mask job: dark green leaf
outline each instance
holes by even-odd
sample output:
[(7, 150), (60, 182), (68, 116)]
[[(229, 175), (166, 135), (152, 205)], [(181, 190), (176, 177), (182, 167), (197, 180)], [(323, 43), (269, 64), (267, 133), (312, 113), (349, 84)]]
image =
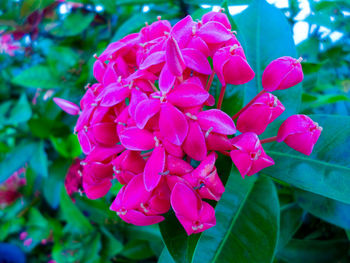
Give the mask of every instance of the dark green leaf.
[(96, 14), (90, 13), (85, 14), (81, 12), (74, 12), (70, 13), (69, 13), (67, 17), (66, 17), (61, 25), (53, 29), (51, 32), (57, 36), (61, 37), (74, 36), (79, 34), (83, 32), (90, 24), (93, 20)]
[(313, 194), (309, 192), (299, 190), (295, 192), (297, 202), (301, 207), (315, 216), (320, 218), (328, 222), (349, 230), (350, 230), (350, 205), (324, 197), (319, 195)]
[(37, 175), (45, 177), (49, 176), (48, 175), (48, 164), (47, 155), (44, 148), (44, 141), (40, 141), (37, 145), (36, 150), (34, 151), (30, 161), (30, 165)]
[(346, 256), (349, 245), (346, 240), (334, 240), (330, 241), (312, 240), (300, 240), (294, 239), (281, 251), (278, 253), (277, 257), (286, 261), (286, 262), (301, 263), (306, 263), (304, 262), (313, 263), (347, 262), (346, 257), (344, 261), (339, 261)]
[(248, 196), (254, 185), (256, 178), (254, 177), (249, 177), (244, 179), (238, 174), (237, 170), (233, 166), (229, 179), (225, 186), (225, 191), (222, 197), (216, 206), (215, 211), (217, 223), (215, 227), (207, 230), (203, 233), (199, 239), (194, 255), (193, 262), (216, 262), (218, 257), (222, 254), (226, 253), (226, 245), (231, 242), (231, 232), (243, 207)]
[(274, 143), (266, 153), (275, 160), (275, 165), (264, 169), (263, 172), (273, 177), (299, 188), (350, 204), (350, 169), (349, 165), (350, 131), (350, 117), (342, 116), (320, 115), (310, 115), (312, 119), (320, 124), (323, 128), (321, 135), (310, 157), (301, 154), (281, 143), (280, 144)]

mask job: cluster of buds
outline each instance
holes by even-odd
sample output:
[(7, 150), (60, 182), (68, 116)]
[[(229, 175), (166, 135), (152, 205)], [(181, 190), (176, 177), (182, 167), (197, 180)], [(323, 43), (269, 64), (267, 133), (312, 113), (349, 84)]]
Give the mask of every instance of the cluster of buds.
[[(68, 113), (79, 115), (75, 129), (83, 151), (88, 156), (82, 162), (83, 189), (88, 198), (95, 199), (105, 196), (112, 185), (112, 178), (124, 185), (110, 207), (126, 222), (137, 225), (146, 225), (158, 223), (164, 220), (163, 214), (172, 208), (188, 235), (201, 232), (216, 224), (214, 208), (203, 199), (218, 201), (225, 190), (215, 166), (218, 153), (230, 156), (243, 177), (252, 175), (275, 162), (263, 150), (261, 143), (274, 140), (286, 142), (289, 146), (306, 154), (310, 153), (320, 133), (320, 127), (304, 115), (293, 115), (282, 125), (277, 137), (260, 142), (258, 135), (284, 111), (283, 104), (270, 91), (288, 88), (300, 82), (303, 77), (300, 61), (289, 57), (282, 57), (272, 62), (265, 70), (262, 79), (264, 89), (240, 111), (232, 117), (221, 110), (226, 84), (243, 84), (253, 79), (255, 74), (248, 63), (242, 47), (238, 41), (226, 15), (220, 12), (209, 12), (196, 22), (189, 15), (171, 27), (170, 22), (162, 19), (144, 27), (139, 33), (131, 34), (116, 42), (110, 44), (96, 60), (93, 70), (97, 83), (87, 86), (79, 107), (71, 102), (55, 97), (55, 102)], [(222, 85), (218, 102), (209, 92), (215, 73)], [(242, 134), (235, 137), (236, 129), (235, 121), (238, 117), (237, 128)], [(208, 57), (213, 59), (213, 69), (208, 61)]]
[(24, 175), (26, 169), (22, 168), (21, 168), (10, 176), (7, 180), (2, 183), (0, 183), (0, 208), (5, 208), (5, 207), (10, 205), (20, 197), (21, 197), (21, 193), (19, 191), (20, 188), (26, 184), (26, 179)]

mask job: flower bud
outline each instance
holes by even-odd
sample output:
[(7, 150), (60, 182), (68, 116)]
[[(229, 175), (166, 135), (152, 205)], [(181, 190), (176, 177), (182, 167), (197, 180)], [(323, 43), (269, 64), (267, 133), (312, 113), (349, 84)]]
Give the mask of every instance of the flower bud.
[(249, 65), (244, 54), (242, 47), (235, 44), (235, 45), (222, 48), (218, 50), (215, 54), (213, 58), (213, 63), (214, 69), (222, 85), (231, 84), (238, 85), (246, 83), (253, 79), (255, 74)]
[(268, 125), (275, 120), (278, 116), (282, 114), (285, 109), (281, 102), (277, 98), (277, 97), (269, 93), (264, 93), (266, 94), (261, 95), (258, 99), (239, 115), (237, 122), (237, 128), (241, 133), (248, 132), (253, 132), (259, 135), (263, 133)]
[(280, 90), (289, 88), (298, 84), (303, 80), (303, 75), (301, 63), (302, 58), (296, 59), (288, 56), (284, 56), (277, 59), (271, 62), (265, 69), (262, 76), (262, 85), (265, 90), (271, 92), (275, 90)]
[(240, 135), (232, 139), (232, 145), (237, 148), (231, 151), (230, 154), (232, 160), (238, 169), (243, 178), (245, 175), (250, 176), (269, 166), (273, 165), (274, 163), (273, 159), (267, 155), (261, 145), (257, 135), (251, 132), (247, 132)]
[(276, 141), (280, 142), (284, 141), (287, 145), (295, 150), (300, 152), (306, 155), (310, 155), (321, 133), (322, 129), (319, 125), (306, 115), (292, 115), (283, 122), (279, 129)]
[(53, 100), (62, 110), (71, 115), (78, 115), (80, 111), (80, 107), (75, 104), (71, 102), (61, 98), (55, 97), (54, 96)]

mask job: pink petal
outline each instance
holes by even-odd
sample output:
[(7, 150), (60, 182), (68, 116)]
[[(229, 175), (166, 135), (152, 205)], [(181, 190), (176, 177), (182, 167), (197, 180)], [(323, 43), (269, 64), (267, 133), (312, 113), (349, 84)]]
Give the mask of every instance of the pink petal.
[(82, 130), (78, 132), (77, 136), (83, 152), (85, 154), (89, 154), (93, 149), (92, 143), (91, 142), (85, 130)]
[(55, 97), (54, 96), (53, 100), (62, 110), (71, 115), (78, 115), (80, 111), (80, 110), (79, 106), (71, 102), (61, 98)]
[(199, 161), (203, 160), (206, 157), (207, 151), (205, 140), (203, 133), (198, 123), (194, 121), (190, 121), (189, 126), (188, 134), (184, 142), (183, 147), (184, 150), (187, 155), (196, 160)]
[(186, 47), (192, 36), (192, 29), (196, 24), (192, 19), (191, 15), (187, 15), (187, 16), (178, 22), (174, 25), (171, 31), (171, 35), (175, 38), (181, 48), (182, 48)]
[(138, 174), (140, 175), (135, 176), (126, 186), (123, 197), (122, 202), (123, 205), (127, 210), (139, 208), (141, 203), (146, 203), (151, 196), (152, 192), (146, 191), (142, 174)]
[(164, 217), (162, 216), (147, 216), (145, 215), (141, 212), (134, 210), (128, 210), (125, 215), (120, 215), (121, 218), (126, 222), (134, 225), (141, 226), (145, 226), (149, 225), (156, 224), (164, 220)]
[(158, 51), (153, 53), (144, 60), (139, 67), (139, 69), (143, 70), (151, 67), (152, 66), (158, 65), (164, 62), (165, 62), (165, 52), (163, 51)]
[(205, 23), (199, 30), (197, 34), (205, 41), (205, 42), (213, 44), (226, 42), (232, 38), (232, 33), (222, 24), (218, 22), (214, 21), (212, 21)]
[(118, 79), (118, 75), (115, 69), (114, 68), (115, 63), (109, 63), (107, 66), (107, 68), (103, 77), (103, 86), (106, 87), (111, 84), (116, 83)]
[(128, 97), (130, 93), (130, 89), (128, 87), (124, 87), (119, 83), (113, 83), (108, 86), (101, 92), (97, 98), (98, 101), (101, 100), (100, 106), (110, 107), (113, 106), (123, 101)]
[(109, 179), (105, 179), (96, 184), (90, 184), (83, 181), (83, 188), (85, 193), (89, 199), (97, 199), (102, 197), (106, 195), (111, 187), (112, 185), (111, 181)]
[(243, 178), (248, 174), (250, 170), (252, 165), (252, 161), (248, 153), (240, 151), (241, 150), (234, 150), (230, 152), (230, 155), (233, 162), (238, 169), (238, 170)]
[(187, 48), (182, 50), (183, 57), (186, 65), (189, 68), (199, 73), (207, 75), (210, 75), (212, 71), (211, 67), (208, 61), (204, 55), (199, 51), (195, 49), (189, 48)]
[(92, 131), (94, 135), (96, 141), (98, 141), (100, 143), (107, 145), (115, 145), (119, 140), (117, 133), (116, 127), (115, 123), (99, 123), (92, 126)]
[(160, 108), (160, 100), (148, 99), (139, 103), (135, 111), (135, 121), (138, 128), (143, 129), (146, 125), (150, 118), (151, 118), (159, 112)]
[(150, 132), (146, 130), (142, 130), (136, 127), (130, 127), (132, 128), (127, 128), (120, 133), (120, 141), (121, 143), (126, 149), (138, 151), (146, 151), (154, 148), (154, 143), (155, 143), (153, 134)]
[(189, 173), (193, 170), (193, 167), (187, 162), (182, 159), (175, 157), (171, 155), (168, 155), (167, 158), (167, 169), (171, 175), (183, 175)]
[(98, 60), (96, 60), (93, 66), (93, 74), (97, 81), (102, 83), (104, 74), (105, 74), (106, 66), (102, 61)]
[(176, 157), (181, 158), (184, 156), (184, 153), (181, 146), (177, 146), (177, 145), (171, 143), (165, 139), (163, 139), (162, 142), (165, 149), (167, 153), (168, 153)]
[(203, 111), (197, 114), (199, 124), (203, 130), (208, 130), (212, 127), (212, 131), (218, 133), (226, 135), (231, 135), (235, 133), (236, 131), (235, 125), (232, 119), (227, 114), (220, 110), (216, 109), (210, 109), (212, 110)]
[(165, 64), (160, 74), (159, 79), (159, 87), (160, 91), (164, 94), (168, 93), (174, 84), (176, 79), (176, 76), (171, 73), (169, 69), (167, 64)]
[(148, 99), (147, 95), (141, 91), (137, 89), (133, 89), (131, 93), (131, 97), (129, 107), (129, 112), (130, 116), (134, 118), (135, 120), (135, 112), (136, 108), (141, 101)]
[(208, 99), (209, 95), (210, 94), (201, 87), (201, 86), (190, 83), (183, 83), (176, 87), (167, 95), (168, 101), (174, 105), (181, 107), (191, 107), (201, 105)]
[(161, 145), (160, 147), (156, 147), (147, 161), (144, 171), (144, 183), (147, 191), (152, 191), (159, 183), (162, 176), (161, 174), (164, 170), (165, 164), (165, 151), (164, 149)]
[(170, 37), (167, 42), (166, 49), (166, 61), (170, 72), (175, 76), (181, 76), (183, 72), (186, 67), (185, 62), (177, 42), (174, 37)]
[(172, 190), (171, 197), (171, 205), (174, 210), (176, 214), (184, 217), (190, 220), (194, 220), (198, 219), (198, 211), (201, 207), (202, 206), (202, 202), (198, 195), (193, 191), (190, 187), (183, 183), (176, 183), (176, 184)]
[(159, 126), (161, 135), (172, 143), (179, 146), (182, 144), (186, 137), (188, 130), (188, 124), (186, 119), (182, 112), (175, 107), (169, 103), (162, 103), (161, 108), (159, 122)]

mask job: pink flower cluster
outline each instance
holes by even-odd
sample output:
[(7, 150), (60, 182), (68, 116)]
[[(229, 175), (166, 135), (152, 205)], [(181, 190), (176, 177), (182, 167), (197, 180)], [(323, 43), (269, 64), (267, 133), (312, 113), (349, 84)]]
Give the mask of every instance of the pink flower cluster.
[[(84, 192), (91, 199), (100, 198), (107, 194), (115, 177), (123, 186), (110, 208), (125, 221), (137, 225), (146, 225), (158, 223), (164, 220), (163, 216), (171, 207), (188, 234), (197, 233), (214, 226), (216, 222), (214, 208), (203, 199), (218, 201), (225, 190), (215, 167), (218, 152), (230, 156), (243, 177), (252, 175), (275, 162), (263, 150), (261, 143), (274, 140), (286, 142), (290, 147), (306, 154), (310, 153), (320, 134), (320, 127), (305, 115), (296, 115), (288, 118), (279, 131), (277, 136), (260, 142), (258, 135), (285, 110), (278, 98), (267, 91), (288, 88), (300, 82), (303, 77), (300, 61), (289, 57), (279, 58), (267, 66), (262, 78), (264, 90), (238, 113), (232, 117), (220, 110), (227, 84), (244, 84), (254, 78), (254, 73), (248, 63), (241, 45), (237, 40), (226, 15), (220, 12), (209, 12), (196, 22), (188, 15), (172, 27), (169, 22), (161, 19), (141, 29), (139, 33), (131, 34), (116, 42), (110, 44), (100, 56), (96, 56), (93, 72), (98, 82), (88, 87), (79, 107), (65, 99), (55, 98), (55, 102), (67, 113), (80, 115), (75, 128), (86, 159), (81, 162)], [(223, 86), (215, 109), (211, 107), (217, 103), (209, 91), (215, 73)], [(242, 134), (232, 138), (236, 131), (235, 118), (237, 118), (237, 128)], [(208, 61), (209, 56), (213, 61), (213, 69)], [(200, 164), (196, 168), (193, 160)]]
[(4, 208), (9, 205), (10, 205), (20, 197), (21, 197), (21, 194), (18, 189), (26, 184), (26, 178), (24, 177), (25, 169), (21, 168), (10, 176), (5, 182), (1, 183), (0, 184), (0, 208)]

